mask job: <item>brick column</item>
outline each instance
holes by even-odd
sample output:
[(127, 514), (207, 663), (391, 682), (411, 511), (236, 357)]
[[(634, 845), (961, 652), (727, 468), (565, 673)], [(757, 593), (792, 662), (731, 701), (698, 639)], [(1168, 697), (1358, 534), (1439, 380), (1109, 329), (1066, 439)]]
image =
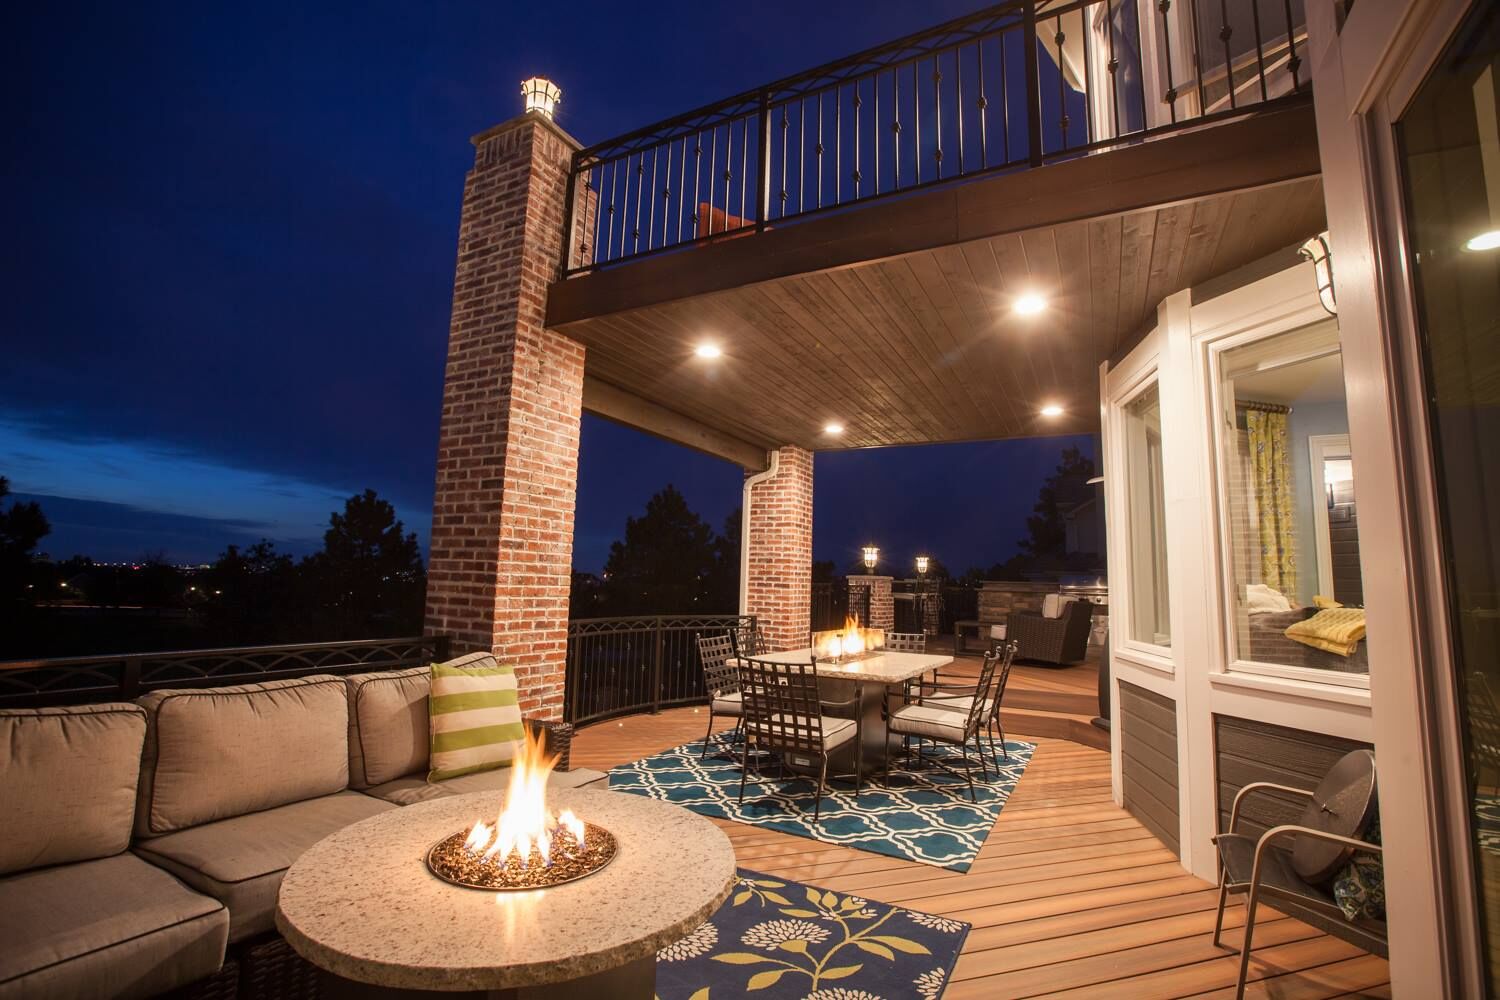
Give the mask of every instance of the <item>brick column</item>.
[(802, 648), (808, 644), (810, 631), (813, 455), (804, 449), (789, 446), (779, 449), (775, 474), (751, 487), (745, 527), (749, 550), (746, 578), (747, 613), (758, 616), (760, 628), (772, 651)]
[(455, 653), (486, 649), (517, 669), (523, 715), (534, 718), (561, 719), (584, 360), (584, 346), (544, 328), (546, 288), (557, 273), (562, 254), (567, 175), (576, 142), (539, 114), (525, 114), (475, 137), (476, 161), (465, 182), (441, 423), (426, 607), (426, 630), (452, 635)]
[(864, 597), (862, 590), (869, 589), (869, 620), (866, 627), (893, 631), (895, 623), (892, 577), (884, 576), (851, 574), (847, 577), (850, 607), (863, 606)]

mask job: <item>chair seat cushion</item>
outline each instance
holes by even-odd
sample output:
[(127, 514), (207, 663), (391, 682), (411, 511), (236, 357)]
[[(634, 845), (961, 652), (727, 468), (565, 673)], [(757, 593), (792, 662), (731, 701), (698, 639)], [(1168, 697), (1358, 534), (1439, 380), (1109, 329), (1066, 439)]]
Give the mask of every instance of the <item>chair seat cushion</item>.
[(915, 704), (905, 706), (892, 714), (889, 723), (889, 731), (894, 734), (923, 736), (957, 743), (965, 740), (966, 715), (945, 707), (933, 707), (926, 704)]
[[(492, 791), (498, 793), (507, 789), (511, 776), (510, 768), (474, 773), (436, 783), (427, 781), (424, 774), (408, 775), (365, 790), (365, 794), (402, 806), (474, 792)], [(585, 768), (578, 768), (563, 772), (556, 771), (549, 775), (547, 785), (549, 789), (582, 787), (608, 778), (604, 773)]]
[(742, 696), (740, 692), (730, 692), (715, 697), (712, 702), (712, 709), (715, 714), (734, 716), (743, 716), (743, 707)]
[[(923, 699), (922, 704), (926, 706), (966, 715), (971, 709), (973, 702), (973, 698), (968, 696), (930, 696)], [(991, 699), (984, 699), (981, 715), (984, 719), (989, 715), (991, 707)]]
[(170, 871), (192, 887), (222, 902), (229, 909), (231, 942), (273, 930), (276, 898), (283, 875), (302, 853), (323, 838), (355, 822), (397, 807), (390, 803), (358, 792), (346, 791), (206, 824), (138, 843), (133, 849), (143, 858)]
[(166, 872), (126, 852), (109, 858), (23, 872), (0, 880), (0, 998), (43, 997), (146, 997), (185, 985), (218, 971), (224, 957), (230, 916), (218, 900), (193, 892)]
[[(821, 717), (822, 743), (825, 753), (853, 739), (857, 732), (856, 725), (853, 720), (825, 715)], [(789, 725), (788, 717), (778, 715), (771, 718), (779, 725)], [(753, 727), (747, 726), (747, 732), (750, 736), (751, 742), (755, 742)], [(805, 719), (810, 724), (810, 716)]]

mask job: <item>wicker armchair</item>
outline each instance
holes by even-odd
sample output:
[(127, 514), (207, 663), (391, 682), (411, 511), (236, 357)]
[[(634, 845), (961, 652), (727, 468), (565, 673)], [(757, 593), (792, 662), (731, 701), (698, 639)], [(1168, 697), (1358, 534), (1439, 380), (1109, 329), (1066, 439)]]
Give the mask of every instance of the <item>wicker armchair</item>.
[(1017, 647), (1016, 658), (1060, 665), (1076, 664), (1085, 660), (1092, 621), (1093, 605), (1085, 601), (1073, 601), (1068, 604), (1061, 618), (1049, 619), (1037, 612), (1012, 612), (1007, 620), (1006, 641), (1015, 643)]

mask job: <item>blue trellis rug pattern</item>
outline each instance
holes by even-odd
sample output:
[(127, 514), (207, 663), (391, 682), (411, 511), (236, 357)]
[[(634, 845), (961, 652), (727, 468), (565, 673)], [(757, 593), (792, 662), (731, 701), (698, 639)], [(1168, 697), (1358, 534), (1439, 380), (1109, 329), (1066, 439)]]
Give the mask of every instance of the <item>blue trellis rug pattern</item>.
[(895, 1000), (902, 997), (935, 1000), (942, 994), (971, 925), (962, 921), (892, 906), (740, 868), (730, 898), (707, 923), (657, 954), (656, 996), (661, 1000), (719, 1000), (751, 996), (768, 1000)]
[[(1006, 744), (1010, 757), (997, 772), (992, 765), (986, 780), (975, 766), (974, 779), (977, 802), (970, 802), (964, 778), (930, 762), (919, 764), (912, 759), (891, 770), (891, 787), (867, 781), (856, 802), (851, 784), (844, 780), (825, 789), (819, 825), (812, 826), (814, 781), (789, 774), (780, 780), (774, 764), (759, 773), (752, 769), (743, 804), (738, 802), (741, 775), (738, 746), (717, 735), (705, 758), (700, 761), (701, 741), (685, 744), (612, 769), (609, 774), (610, 789), (668, 801), (700, 814), (765, 827), (824, 842), (916, 861), (959, 872), (967, 872), (1009, 796), (1033, 755), (1035, 744), (1011, 739)], [(926, 749), (926, 756), (959, 759), (957, 750), (941, 747)]]

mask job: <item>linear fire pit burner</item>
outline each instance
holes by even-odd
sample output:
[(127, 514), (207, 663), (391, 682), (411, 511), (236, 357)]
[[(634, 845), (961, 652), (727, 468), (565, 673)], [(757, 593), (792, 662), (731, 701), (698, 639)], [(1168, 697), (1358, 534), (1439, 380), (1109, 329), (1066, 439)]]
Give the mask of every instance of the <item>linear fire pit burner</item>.
[(435, 876), (457, 886), (493, 891), (531, 890), (551, 887), (584, 878), (601, 870), (615, 857), (617, 846), (616, 838), (603, 827), (583, 822), (584, 835), (581, 850), (571, 831), (560, 831), (552, 842), (552, 856), (546, 860), (534, 846), (524, 861), (514, 852), (502, 858), (485, 856), (483, 851), (471, 850), (467, 845), (472, 836), (470, 832), (456, 833), (438, 842), (427, 853), (426, 864)]

